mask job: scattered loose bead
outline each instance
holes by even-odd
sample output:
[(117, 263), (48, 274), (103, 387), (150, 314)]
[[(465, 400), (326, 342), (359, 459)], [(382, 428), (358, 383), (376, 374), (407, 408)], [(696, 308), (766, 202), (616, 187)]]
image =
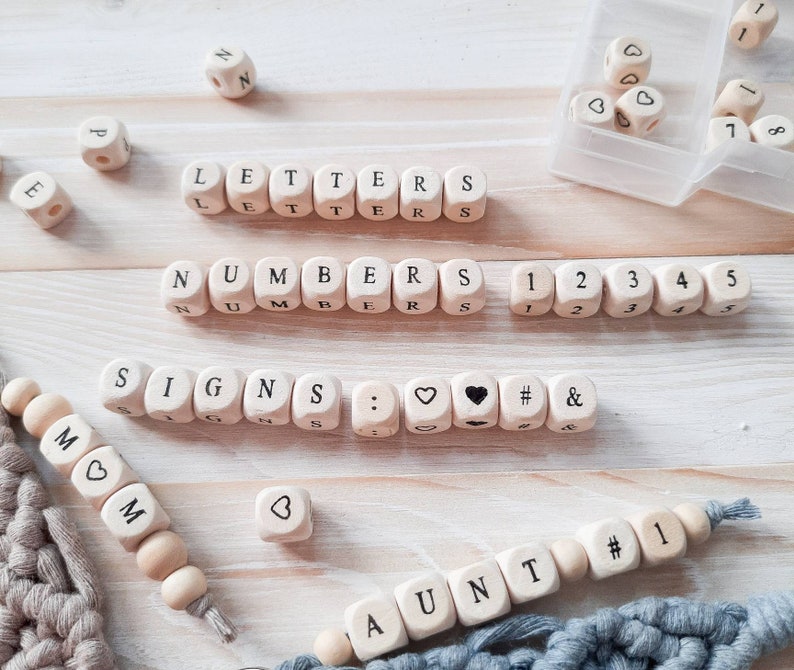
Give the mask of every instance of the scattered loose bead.
[(316, 638), (313, 644), (313, 651), (323, 666), (343, 666), (348, 665), (354, 661), (354, 654), (352, 646), (349, 639), (344, 631), (339, 628), (329, 628), (321, 632)]
[(185, 543), (181, 537), (172, 531), (168, 530), (162, 530), (154, 533), (143, 540), (139, 546), (136, 555), (136, 562), (141, 572), (152, 579), (162, 581), (177, 570), (186, 566), (188, 558), (188, 551)]
[(14, 416), (21, 416), (28, 405), (34, 398), (40, 395), (41, 391), (38, 384), (35, 380), (28, 378), (21, 377), (10, 380), (3, 389), (0, 398), (0, 403), (7, 412)]
[(244, 97), (252, 91), (256, 82), (256, 70), (253, 62), (243, 49), (236, 47), (227, 47), (221, 46), (208, 51), (205, 58), (205, 74), (212, 87), (223, 97), (233, 99)]
[(207, 593), (208, 587), (205, 575), (198, 567), (187, 565), (176, 570), (163, 580), (161, 587), (162, 598), (166, 605), (175, 610), (184, 610), (191, 603)]
[(34, 398), (27, 404), (22, 415), (23, 424), (28, 433), (37, 438), (42, 438), (48, 428), (58, 420), (74, 412), (68, 400), (62, 396), (52, 393), (45, 393)]
[(583, 546), (579, 542), (572, 538), (563, 538), (552, 543), (549, 548), (556, 565), (558, 573), (563, 580), (571, 582), (577, 581), (583, 578), (587, 573), (589, 565), (588, 558)]

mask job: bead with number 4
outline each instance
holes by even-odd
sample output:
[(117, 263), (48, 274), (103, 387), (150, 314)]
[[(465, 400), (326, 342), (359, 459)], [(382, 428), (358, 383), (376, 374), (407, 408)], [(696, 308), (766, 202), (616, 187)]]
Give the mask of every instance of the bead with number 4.
[(603, 274), (604, 293), (601, 306), (606, 313), (615, 318), (623, 318), (637, 316), (646, 312), (650, 309), (653, 296), (653, 282), (650, 272), (641, 264), (634, 262), (625, 262), (610, 266)]
[(794, 124), (791, 120), (784, 116), (775, 114), (762, 117), (751, 124), (749, 129), (752, 140), (757, 143), (766, 146), (782, 149), (786, 149), (791, 148), (794, 143)]
[(690, 265), (682, 263), (672, 263), (660, 267), (653, 271), (654, 287), (654, 297), (652, 305), (654, 311), (663, 316), (683, 316), (697, 311), (703, 303), (704, 289), (704, 284), (700, 274), (696, 269)]
[(702, 268), (700, 272), (704, 281), (704, 299), (700, 311), (710, 316), (724, 316), (738, 313), (746, 309), (749, 304), (752, 290), (750, 276), (743, 267), (732, 261), (720, 261)]

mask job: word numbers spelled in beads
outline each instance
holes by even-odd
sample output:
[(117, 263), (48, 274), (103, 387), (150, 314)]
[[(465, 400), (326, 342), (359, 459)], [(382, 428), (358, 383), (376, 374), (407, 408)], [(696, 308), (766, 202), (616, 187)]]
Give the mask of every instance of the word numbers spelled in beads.
[(354, 653), (362, 662), (393, 651), (413, 640), (420, 640), (451, 628), (456, 620), (467, 626), (480, 624), (507, 614), (512, 606), (556, 593), (562, 581), (575, 583), (588, 573), (593, 580), (600, 580), (633, 570), (641, 565), (651, 567), (682, 557), (689, 546), (705, 541), (713, 528), (725, 520), (759, 518), (759, 512), (746, 498), (729, 505), (722, 505), (713, 501), (704, 509), (692, 503), (684, 503), (671, 510), (661, 507), (641, 510), (625, 518), (613, 517), (587, 524), (576, 533), (576, 538), (562, 538), (547, 546), (541, 542), (533, 541), (502, 551), (496, 555), (444, 574), (430, 572), (397, 585), (392, 595), (377, 594), (353, 603), (344, 612), (345, 630), (334, 628), (320, 632), (313, 649), (322, 664), (350, 664)]
[(729, 27), (729, 36), (733, 44), (742, 49), (753, 49), (762, 45), (774, 29), (778, 21), (778, 11), (775, 5), (767, 0), (747, 0), (738, 9), (733, 18)]
[(51, 228), (62, 222), (72, 210), (72, 200), (68, 194), (52, 176), (44, 172), (34, 172), (20, 178), (13, 186), (9, 195), (11, 202), (40, 227), (45, 230)]
[(293, 486), (273, 486), (261, 490), (257, 495), (255, 501), (255, 521), (258, 535), (263, 541), (285, 543), (302, 541), (308, 539), (313, 531), (312, 503), (310, 493), (301, 487)]

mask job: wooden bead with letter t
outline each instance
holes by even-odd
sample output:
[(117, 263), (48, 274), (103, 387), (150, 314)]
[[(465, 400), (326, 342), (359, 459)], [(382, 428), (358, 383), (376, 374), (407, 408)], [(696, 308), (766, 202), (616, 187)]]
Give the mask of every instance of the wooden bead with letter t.
[(778, 22), (778, 11), (775, 5), (767, 0), (747, 0), (738, 9), (731, 22), (729, 29), (729, 35), (732, 42), (741, 49), (753, 49), (759, 47), (769, 36)]
[(615, 129), (628, 135), (636, 137), (644, 137), (656, 128), (666, 115), (666, 108), (664, 98), (658, 90), (648, 86), (637, 86), (625, 92), (615, 103)]
[(256, 82), (256, 70), (253, 62), (243, 49), (236, 47), (227, 47), (219, 46), (208, 51), (205, 58), (205, 75), (212, 86), (222, 97), (234, 99), (246, 96), (253, 90)]
[(355, 213), (356, 174), (350, 168), (340, 165), (333, 164), (324, 166), (316, 170), (313, 179), (313, 208), (320, 217), (330, 220), (343, 220), (351, 218)]

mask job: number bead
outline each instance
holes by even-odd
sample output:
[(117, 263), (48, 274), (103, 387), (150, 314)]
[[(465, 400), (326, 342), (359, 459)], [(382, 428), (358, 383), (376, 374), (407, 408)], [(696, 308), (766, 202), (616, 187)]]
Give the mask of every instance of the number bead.
[(725, 316), (739, 313), (747, 308), (749, 304), (752, 290), (750, 276), (744, 268), (732, 261), (722, 261), (708, 265), (700, 270), (704, 281), (704, 300), (700, 310), (705, 314), (711, 316)]
[(615, 318), (624, 318), (637, 316), (646, 312), (650, 309), (653, 298), (653, 280), (650, 273), (643, 265), (633, 262), (625, 262), (610, 266), (603, 274), (604, 292), (601, 306), (604, 312)]
[(345, 632), (340, 628), (330, 628), (321, 631), (315, 639), (313, 645), (313, 651), (323, 666), (346, 666), (353, 662), (355, 657), (351, 643)]
[(774, 114), (762, 117), (751, 124), (749, 127), (750, 134), (753, 141), (762, 145), (782, 149), (787, 149), (794, 145), (794, 123), (789, 119), (783, 116)]
[(731, 116), (721, 116), (710, 119), (706, 140), (706, 152), (711, 151), (726, 142), (733, 141), (751, 141), (750, 132), (746, 123), (737, 117)]
[(757, 82), (746, 79), (735, 79), (727, 82), (714, 104), (711, 113), (711, 117), (736, 117), (748, 125), (752, 122), (765, 100), (765, 95), (763, 89)]
[(702, 305), (704, 293), (704, 284), (700, 274), (695, 268), (690, 265), (682, 263), (671, 263), (660, 267), (653, 271), (654, 289), (653, 310), (662, 316), (683, 316), (697, 311)]
[(685, 530), (679, 519), (668, 509), (661, 507), (655, 507), (632, 514), (626, 519), (633, 529), (637, 538), (640, 548), (642, 563), (645, 567), (650, 567), (682, 557), (686, 553), (687, 543)]
[(557, 315), (566, 318), (583, 318), (591, 316), (598, 311), (602, 297), (602, 277), (600, 271), (592, 264), (575, 261), (559, 265), (554, 272), (555, 280), (555, 296), (552, 308)]
[(40, 395), (41, 390), (38, 384), (35, 380), (28, 378), (21, 377), (10, 380), (5, 386), (0, 395), (0, 403), (5, 410), (13, 416), (21, 416), (28, 405), (34, 398)]
[(734, 45), (742, 49), (753, 49), (759, 47), (768, 38), (778, 21), (778, 11), (774, 4), (766, 0), (762, 3), (758, 0), (748, 0), (739, 7), (729, 26), (729, 36)]
[(539, 316), (548, 312), (552, 307), (555, 294), (555, 282), (554, 275), (548, 266), (540, 262), (530, 261), (516, 264), (511, 270), (508, 302), (512, 312), (520, 316)]

